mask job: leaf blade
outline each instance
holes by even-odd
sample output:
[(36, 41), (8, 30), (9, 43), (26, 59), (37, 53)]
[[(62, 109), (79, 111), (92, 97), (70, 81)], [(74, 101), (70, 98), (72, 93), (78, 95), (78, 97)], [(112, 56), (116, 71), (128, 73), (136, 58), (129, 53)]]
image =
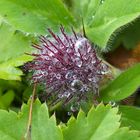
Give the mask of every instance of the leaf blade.
[[(58, 29), (56, 27), (61, 24), (62, 24), (65, 26), (75, 25), (75, 22), (72, 16), (60, 0), (47, 0), (41, 1), (33, 0), (29, 0), (26, 2), (23, 0), (20, 1), (16, 0), (1, 0), (0, 3), (1, 7), (0, 12), (2, 17), (10, 24), (17, 29), (24, 32), (33, 33), (43, 34), (47, 33), (45, 31), (46, 27), (50, 27), (56, 29)], [(15, 8), (16, 10), (16, 11), (14, 10)]]
[[(127, 0), (126, 1), (120, 0), (116, 1), (110, 0), (105, 0), (104, 2), (99, 8), (96, 13), (94, 18), (91, 22), (91, 25), (87, 27), (86, 26), (86, 31), (88, 38), (94, 42), (98, 45), (103, 49), (105, 49), (106, 46), (110, 37), (115, 30), (124, 25), (128, 23), (137, 18), (140, 14), (140, 4), (139, 0), (133, 0), (135, 1)], [(129, 2), (129, 6), (126, 7), (126, 4), (127, 6)]]
[[(38, 101), (40, 100), (36, 100), (33, 106), (33, 111), (32, 130), (32, 140), (39, 140), (37, 139), (44, 140), (48, 139), (51, 140), (62, 140), (62, 135), (60, 129), (56, 126), (55, 119), (53, 119), (49, 118), (48, 110), (45, 104), (40, 105), (42, 104)], [(29, 102), (27, 106), (25, 103), (22, 107), (21, 112), (18, 113), (18, 114), (12, 111), (8, 112), (3, 110), (0, 110), (0, 124), (1, 122), (0, 129), (0, 134), (1, 140), (18, 140), (23, 138), (25, 134), (27, 127), (28, 118), (29, 108)], [(47, 133), (50, 132), (52, 133)], [(15, 133), (16, 132), (18, 133)]]
[(32, 44), (30, 43), (34, 41), (34, 37), (27, 35), (27, 36), (21, 32), (17, 31), (16, 31), (9, 25), (3, 22), (2, 21), (0, 28), (0, 42), (1, 40), (0, 47), (0, 56), (1, 54), (0, 61), (0, 79), (11, 80), (20, 80), (20, 76), (23, 75), (22, 71), (16, 67), (20, 66), (27, 62), (32, 60), (33, 58), (33, 57), (25, 55), (24, 53), (27, 52), (31, 52), (32, 48), (30, 45)]
[[(98, 139), (100, 136), (100, 140), (102, 140), (106, 139), (118, 129), (120, 124), (119, 123), (120, 116), (118, 115), (117, 114), (117, 108), (113, 109), (108, 105), (109, 106), (103, 106), (101, 103), (96, 109), (94, 108), (91, 109), (88, 114), (86, 118), (85, 114), (81, 111), (78, 115), (77, 120), (71, 118), (67, 125), (68, 126), (63, 129), (64, 139), (65, 140), (76, 140), (81, 139), (79, 140), (92, 139)], [(103, 133), (101, 137), (101, 132), (104, 132), (104, 135)]]
[(101, 97), (101, 101), (102, 100), (105, 102), (114, 101), (118, 101), (123, 99), (129, 96), (134, 93), (139, 86), (140, 80), (140, 75), (139, 71), (140, 67), (140, 64), (138, 64), (130, 68), (124, 72), (122, 73), (106, 87), (102, 89), (101, 89), (100, 93)]
[(131, 129), (136, 130), (140, 130), (140, 118), (138, 116), (140, 115), (140, 111), (139, 107), (129, 106), (125, 106), (121, 105), (119, 108), (119, 112), (120, 111), (122, 115), (121, 120), (122, 124), (121, 125), (126, 127), (126, 126), (130, 128)]

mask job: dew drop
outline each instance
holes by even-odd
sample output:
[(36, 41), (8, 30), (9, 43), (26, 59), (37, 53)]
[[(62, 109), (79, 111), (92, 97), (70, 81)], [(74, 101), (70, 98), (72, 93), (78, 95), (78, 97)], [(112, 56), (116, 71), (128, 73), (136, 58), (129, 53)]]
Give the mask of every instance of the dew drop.
[(97, 77), (89, 77), (88, 80), (94, 83), (97, 83), (99, 80), (99, 78)]
[(66, 79), (68, 79), (72, 78), (73, 74), (73, 72), (72, 71), (68, 71), (65, 76)]
[(72, 81), (71, 84), (72, 88), (77, 89), (75, 90), (80, 90), (83, 84), (82, 81), (81, 81), (77, 79), (76, 79)]
[(53, 70), (52, 66), (49, 66), (48, 68), (51, 72)]
[(85, 60), (88, 60), (89, 56), (88, 55), (84, 55), (82, 58)]
[(75, 79), (77, 79), (77, 75), (73, 75), (73, 79), (77, 80)]
[(48, 74), (48, 72), (46, 71), (41, 71), (41, 73), (43, 76), (47, 76)]
[(116, 105), (116, 102), (112, 101), (110, 101), (109, 104), (113, 107), (117, 106)]
[(105, 71), (101, 71), (101, 75), (102, 73), (103, 75), (108, 73)]
[(76, 58), (75, 61), (76, 65), (79, 67), (81, 67), (83, 62), (82, 61), (80, 58)]
[(104, 0), (101, 0), (100, 3), (103, 4), (104, 2)]
[(73, 52), (72, 51), (72, 49), (71, 48), (67, 48), (66, 52), (69, 53)]
[(64, 46), (62, 45), (59, 46), (60, 49), (64, 49)]
[(51, 59), (47, 56), (43, 56), (44, 59), (45, 57), (45, 60), (49, 60)]
[(53, 55), (54, 57), (54, 52), (53, 54), (50, 50), (48, 53), (48, 55), (52, 57)]
[(91, 63), (94, 64), (96, 63), (96, 59), (92, 59)]
[(74, 103), (73, 105), (71, 105), (70, 109), (73, 113), (74, 112), (78, 111), (80, 106), (78, 102)]
[(69, 111), (67, 114), (69, 115), (67, 116), (71, 116), (72, 114), (73, 113)]
[(81, 38), (77, 40), (75, 44), (75, 51), (77, 56), (80, 56), (79, 49), (82, 54), (86, 53), (85, 50), (86, 46), (85, 48), (85, 42), (88, 40), (85, 38)]
[(25, 36), (29, 36), (31, 34), (27, 32), (26, 31)]
[(87, 85), (85, 83), (80, 90), (82, 93), (83, 91), (83, 93), (88, 91), (89, 89)]
[(56, 74), (56, 78), (59, 79), (61, 79), (61, 75), (60, 74)]
[(68, 98), (71, 94), (69, 91), (66, 91), (63, 93), (64, 97)]
[(54, 65), (59, 61), (55, 58), (52, 58), (52, 61)]
[(93, 14), (92, 18), (93, 20), (95, 16)]
[(58, 98), (62, 99), (64, 96), (63, 94), (58, 94)]

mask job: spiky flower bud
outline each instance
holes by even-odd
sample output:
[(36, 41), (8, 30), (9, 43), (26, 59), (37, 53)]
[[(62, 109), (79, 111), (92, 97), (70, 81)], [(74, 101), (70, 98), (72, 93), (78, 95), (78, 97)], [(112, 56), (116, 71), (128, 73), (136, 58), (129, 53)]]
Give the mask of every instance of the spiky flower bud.
[(45, 84), (46, 88), (46, 97), (53, 97), (54, 101), (53, 102), (54, 104), (62, 100), (66, 103), (75, 98), (78, 102), (86, 98), (86, 93), (90, 91), (97, 92), (99, 87), (99, 84), (105, 73), (108, 69), (108, 66), (102, 62), (102, 60), (97, 56), (95, 48), (94, 49), (89, 41), (89, 40), (81, 35), (76, 34), (72, 28), (72, 35), (67, 35), (62, 26), (60, 28), (60, 34), (59, 36), (53, 33), (52, 30), (48, 29), (48, 30), (51, 35), (51, 37), (47, 37), (43, 36), (40, 37), (40, 45), (35, 44), (32, 46), (38, 49), (38, 53), (36, 54), (31, 54), (36, 57), (35, 58), (31, 64), (30, 62), (30, 67), (28, 68), (34, 72), (32, 78), (33, 82), (36, 82), (41, 84)]

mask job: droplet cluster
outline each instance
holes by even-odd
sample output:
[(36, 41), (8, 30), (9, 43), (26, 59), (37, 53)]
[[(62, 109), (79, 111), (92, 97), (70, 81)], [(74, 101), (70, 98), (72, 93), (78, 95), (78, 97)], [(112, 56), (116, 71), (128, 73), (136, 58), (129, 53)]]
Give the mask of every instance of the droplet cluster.
[(108, 66), (104, 63), (103, 63), (101, 59), (97, 56), (95, 48), (94, 49), (89, 41), (89, 40), (81, 35), (76, 34), (74, 30), (72, 28), (72, 34), (68, 35), (65, 31), (63, 26), (61, 26), (60, 29), (60, 33), (61, 34), (57, 35), (51, 31), (53, 30), (48, 29), (49, 33), (50, 33), (51, 37), (40, 36), (40, 44), (34, 44), (33, 47), (34, 47), (39, 51), (35, 54), (30, 54), (36, 57), (34, 59), (28, 66), (28, 68), (33, 71), (32, 81), (41, 84), (45, 85), (46, 89), (46, 98), (53, 98), (53, 102), (51, 103), (55, 104), (58, 102), (63, 100), (66, 105), (69, 102), (74, 99), (78, 102), (82, 100), (86, 99), (86, 95), (89, 91), (93, 91), (95, 93), (97, 92), (99, 88), (99, 84), (104, 75), (108, 70)]

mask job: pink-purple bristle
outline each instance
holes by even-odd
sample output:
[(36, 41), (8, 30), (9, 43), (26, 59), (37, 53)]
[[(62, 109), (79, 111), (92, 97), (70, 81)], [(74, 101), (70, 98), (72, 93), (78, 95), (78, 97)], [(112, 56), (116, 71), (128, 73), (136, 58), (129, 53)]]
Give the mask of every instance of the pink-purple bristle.
[[(36, 82), (41, 84), (46, 85), (46, 90), (50, 88), (53, 88), (50, 96), (49, 92), (46, 96), (48, 99), (47, 95), (48, 95), (55, 99), (50, 103), (53, 105), (63, 100), (65, 105), (66, 104), (68, 103), (72, 100), (76, 98), (77, 102), (79, 102), (84, 99), (85, 99), (86, 95), (87, 92), (91, 91), (95, 91), (97, 89), (95, 88), (99, 86), (99, 79), (101, 80), (103, 76), (102, 71), (105, 71), (102, 65), (106, 65), (107, 64), (103, 64), (102, 60), (98, 58), (96, 51), (91, 45), (89, 41), (84, 37), (80, 35), (77, 35), (73, 28), (71, 28), (73, 34), (69, 35), (65, 32), (64, 28), (61, 24), (60, 29), (61, 35), (56, 35), (49, 27), (48, 32), (50, 33), (51, 37), (40, 36), (40, 44), (33, 44), (32, 46), (37, 49), (40, 50), (37, 54), (33, 53), (28, 55), (36, 56), (32, 63), (29, 67), (29, 69), (33, 71), (34, 73), (32, 77), (33, 82)], [(70, 94), (69, 96), (65, 95), (67, 90), (68, 94)], [(63, 96), (62, 98), (57, 95), (62, 94)], [(86, 88), (87, 86), (87, 91), (82, 88)], [(91, 79), (95, 79), (93, 82)], [(97, 80), (94, 78), (98, 77), (97, 78)]]

